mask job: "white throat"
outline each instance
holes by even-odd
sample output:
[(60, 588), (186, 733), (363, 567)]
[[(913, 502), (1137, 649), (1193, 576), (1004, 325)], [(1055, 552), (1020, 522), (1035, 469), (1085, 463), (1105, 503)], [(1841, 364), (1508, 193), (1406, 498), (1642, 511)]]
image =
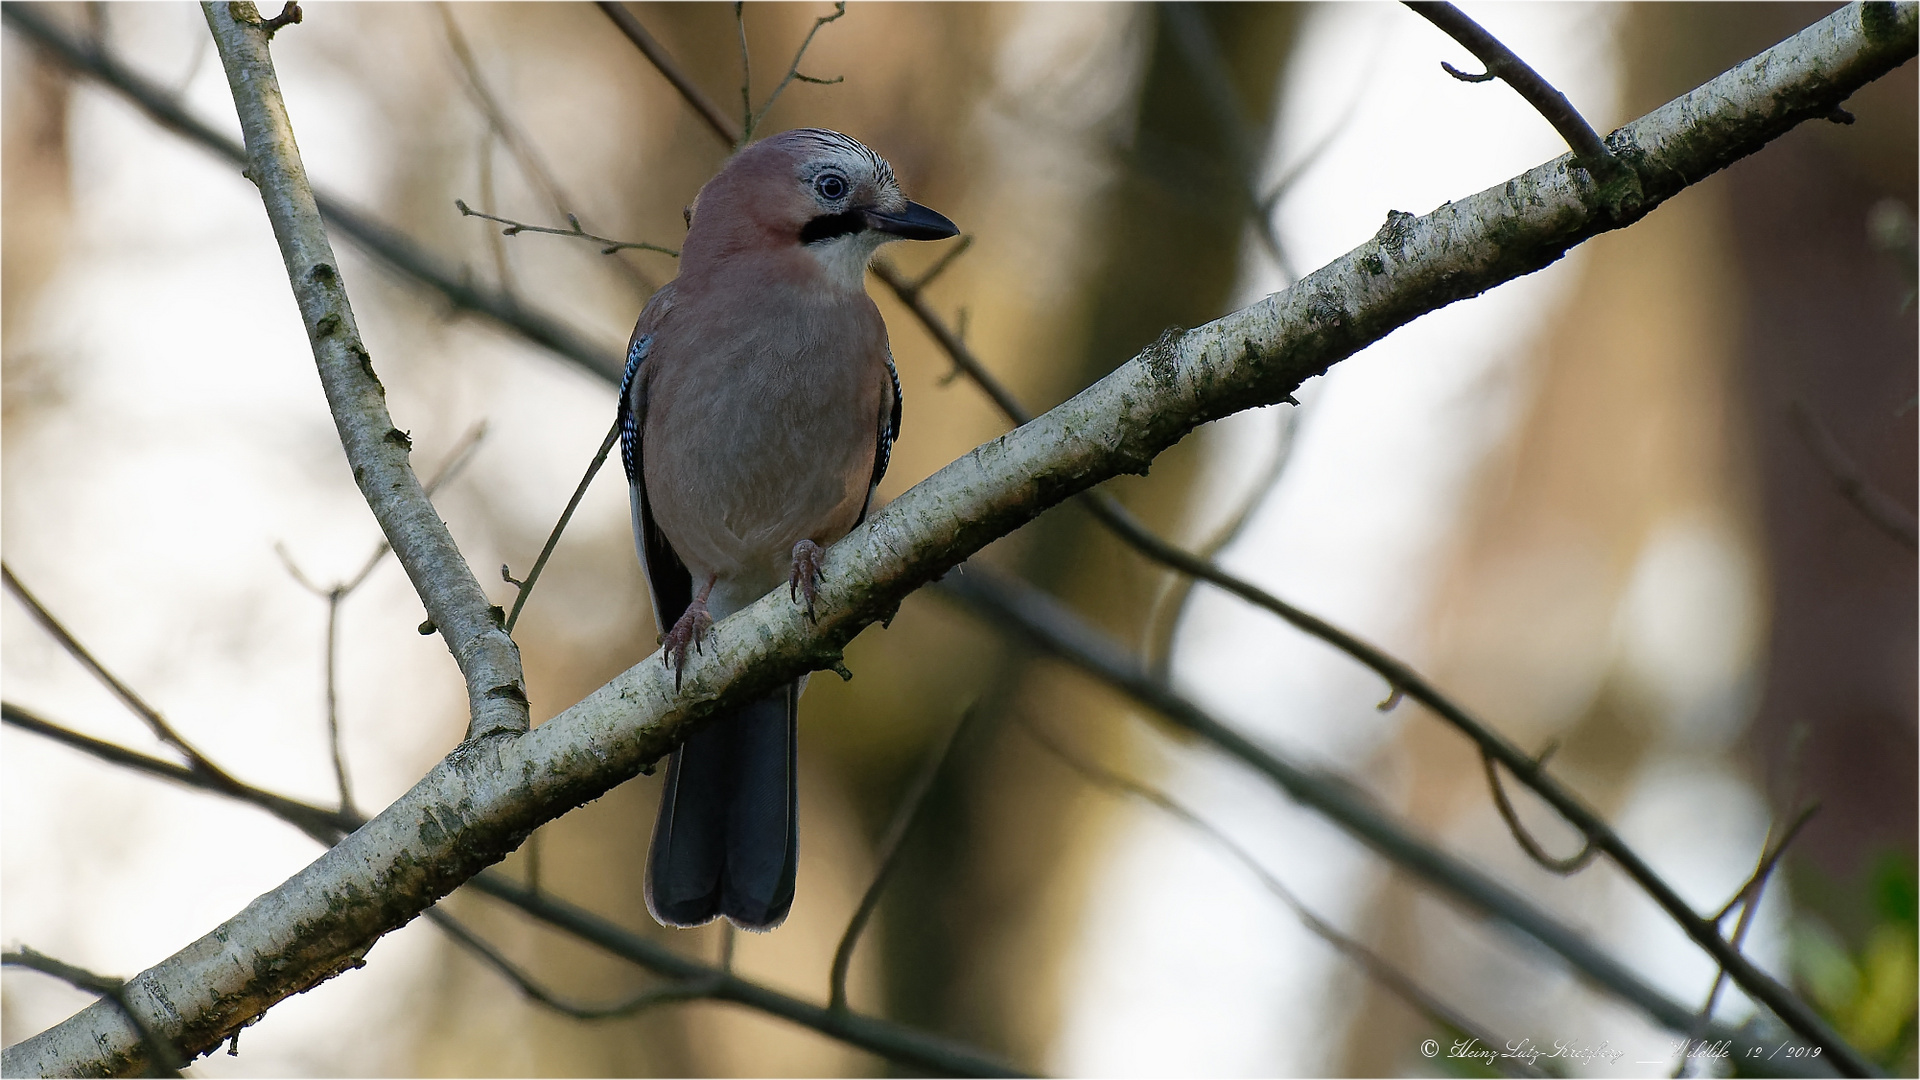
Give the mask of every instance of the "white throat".
[(852, 291), (863, 291), (865, 274), (872, 257), (881, 245), (896, 238), (875, 230), (869, 229), (806, 245), (806, 249), (820, 264), (829, 280), (842, 289)]

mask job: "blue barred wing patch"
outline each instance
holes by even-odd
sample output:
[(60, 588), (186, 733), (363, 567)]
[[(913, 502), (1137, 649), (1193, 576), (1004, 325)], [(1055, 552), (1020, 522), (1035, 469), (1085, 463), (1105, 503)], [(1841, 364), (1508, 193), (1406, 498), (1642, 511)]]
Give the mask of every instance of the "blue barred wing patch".
[(623, 465), (630, 484), (638, 484), (637, 468), (640, 450), (640, 419), (633, 407), (632, 392), (634, 382), (651, 347), (652, 335), (642, 335), (631, 343), (623, 376), (619, 389), (619, 412)]

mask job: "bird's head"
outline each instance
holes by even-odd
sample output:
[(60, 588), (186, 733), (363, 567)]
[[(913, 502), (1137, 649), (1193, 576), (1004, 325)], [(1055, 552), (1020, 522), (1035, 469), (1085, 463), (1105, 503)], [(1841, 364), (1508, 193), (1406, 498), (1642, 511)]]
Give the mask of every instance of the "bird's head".
[(893, 240), (938, 240), (958, 234), (950, 219), (903, 196), (890, 164), (869, 148), (844, 134), (824, 129), (795, 129), (744, 147), (701, 191), (690, 209), (689, 231), (683, 257), (683, 272), (697, 272), (704, 264), (750, 253), (806, 254), (836, 285), (860, 290), (868, 262), (880, 245)]

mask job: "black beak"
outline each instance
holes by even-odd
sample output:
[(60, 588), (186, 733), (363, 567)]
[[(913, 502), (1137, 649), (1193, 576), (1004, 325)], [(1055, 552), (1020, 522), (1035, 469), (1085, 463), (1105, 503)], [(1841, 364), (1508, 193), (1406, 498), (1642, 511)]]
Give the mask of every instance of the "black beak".
[(897, 214), (888, 214), (873, 210), (862, 211), (865, 221), (869, 228), (907, 240), (939, 240), (957, 235), (959, 230), (947, 217), (925, 206), (909, 201), (904, 211)]

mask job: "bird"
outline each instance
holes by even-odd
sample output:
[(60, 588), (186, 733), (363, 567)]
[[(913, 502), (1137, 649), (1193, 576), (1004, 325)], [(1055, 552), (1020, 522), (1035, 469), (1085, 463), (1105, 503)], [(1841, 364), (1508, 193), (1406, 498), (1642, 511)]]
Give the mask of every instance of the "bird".
[[(865, 519), (899, 433), (903, 400), (884, 321), (865, 289), (865, 272), (878, 247), (893, 240), (940, 240), (959, 233), (949, 218), (904, 197), (889, 162), (860, 142), (834, 130), (803, 128), (780, 133), (740, 148), (689, 205), (678, 274), (647, 301), (630, 339), (618, 415), (637, 552), (647, 579), (664, 662), (678, 674), (711, 625), (781, 586), (812, 617), (824, 550)], [(793, 903), (797, 866), (796, 712), (805, 677), (710, 720), (689, 735), (670, 757), (648, 858), (645, 891), (649, 912), (663, 925), (689, 928), (723, 917), (744, 930), (766, 931), (783, 923)]]

